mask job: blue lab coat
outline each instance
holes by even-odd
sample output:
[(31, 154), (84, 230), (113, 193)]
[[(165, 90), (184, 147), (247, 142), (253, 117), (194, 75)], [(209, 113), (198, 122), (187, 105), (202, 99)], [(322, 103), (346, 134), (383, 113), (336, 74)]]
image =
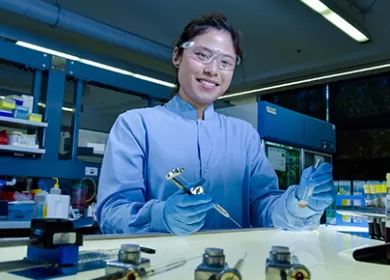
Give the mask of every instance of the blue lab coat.
[[(245, 227), (278, 227), (290, 229), (314, 228), (318, 225), (322, 212), (315, 212), (307, 207), (303, 209), (299, 208), (295, 192), (296, 186), (289, 187), (287, 191), (278, 190), (278, 178), (264, 152), (259, 135), (252, 125), (242, 120), (222, 115), (216, 112), (213, 105), (209, 105), (205, 111), (204, 120), (197, 120), (197, 112), (194, 107), (176, 95), (163, 106), (130, 110), (120, 115), (111, 129), (107, 143), (99, 181), (97, 218), (103, 233), (128, 233), (169, 232), (163, 218), (163, 207), (166, 199), (179, 189), (164, 177), (174, 168), (184, 168), (183, 176), (189, 183), (203, 178), (207, 181), (203, 188), (213, 197), (214, 201), (224, 207), (236, 221)], [(207, 215), (203, 230), (238, 228), (230, 221), (212, 208)]]

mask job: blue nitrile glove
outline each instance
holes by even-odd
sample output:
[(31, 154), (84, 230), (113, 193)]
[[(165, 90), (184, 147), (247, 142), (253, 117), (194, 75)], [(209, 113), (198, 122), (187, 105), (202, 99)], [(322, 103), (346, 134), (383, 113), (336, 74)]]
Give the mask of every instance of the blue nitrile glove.
[(332, 172), (333, 168), (331, 164), (324, 162), (315, 170), (313, 166), (307, 168), (302, 172), (300, 183), (296, 191), (296, 196), (298, 200), (301, 200), (305, 191), (309, 188), (314, 187), (311, 198), (309, 198), (307, 207), (317, 212), (322, 211), (332, 204), (336, 194), (336, 191), (334, 185)]
[[(207, 211), (213, 208), (215, 204), (209, 195), (205, 194), (190, 195), (181, 190), (180, 190), (165, 200), (165, 204), (163, 214), (164, 219), (171, 233), (175, 235), (188, 235), (198, 231), (203, 227)], [(198, 181), (196, 184), (192, 184), (187, 187), (202, 185)]]

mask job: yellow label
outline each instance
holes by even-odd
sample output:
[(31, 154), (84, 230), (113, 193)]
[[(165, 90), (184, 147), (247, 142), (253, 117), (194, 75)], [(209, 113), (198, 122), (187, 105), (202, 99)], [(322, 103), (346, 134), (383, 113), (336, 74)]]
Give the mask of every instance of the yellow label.
[(43, 209), (42, 218), (46, 218), (47, 214), (47, 206), (46, 203), (43, 207)]

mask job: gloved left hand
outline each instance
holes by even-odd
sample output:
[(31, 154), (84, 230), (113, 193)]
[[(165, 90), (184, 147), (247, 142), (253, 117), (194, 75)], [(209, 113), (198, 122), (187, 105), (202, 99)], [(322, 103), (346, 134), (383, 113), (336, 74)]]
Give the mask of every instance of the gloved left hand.
[(336, 190), (334, 185), (332, 172), (333, 168), (331, 164), (324, 162), (316, 169), (312, 166), (305, 169), (302, 174), (300, 183), (296, 191), (296, 196), (300, 201), (303, 196), (305, 191), (309, 188), (313, 188), (312, 196), (309, 198), (307, 207), (308, 207), (315, 211), (322, 211), (333, 203), (334, 198), (336, 193)]

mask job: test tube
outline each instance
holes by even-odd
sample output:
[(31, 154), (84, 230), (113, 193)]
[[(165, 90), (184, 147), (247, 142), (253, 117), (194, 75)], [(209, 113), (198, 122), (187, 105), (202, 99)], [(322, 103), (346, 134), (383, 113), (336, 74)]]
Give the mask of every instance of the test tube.
[[(310, 187), (306, 189), (301, 200), (300, 200), (298, 204), (300, 208), (304, 208), (307, 207), (308, 203), (308, 201), (313, 192), (314, 188), (315, 187)], [(314, 166), (314, 171), (321, 165), (322, 161), (321, 159), (318, 159), (315, 165)]]

